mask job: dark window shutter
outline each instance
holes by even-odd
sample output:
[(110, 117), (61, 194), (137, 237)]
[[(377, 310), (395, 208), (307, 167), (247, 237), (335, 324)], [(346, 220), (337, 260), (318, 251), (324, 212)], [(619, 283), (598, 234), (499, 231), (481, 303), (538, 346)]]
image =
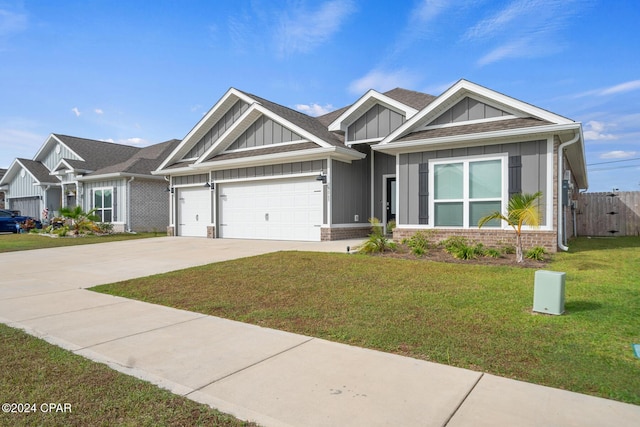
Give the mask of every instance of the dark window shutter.
[(508, 165), (509, 169), (509, 176), (508, 174), (509, 185), (508, 190), (510, 199), (513, 195), (522, 193), (522, 167), (521, 156), (510, 156)]
[(112, 190), (112, 222), (116, 222), (117, 220), (117, 187), (113, 187)]
[(419, 168), (419, 224), (428, 224), (428, 194), (428, 163), (420, 163)]

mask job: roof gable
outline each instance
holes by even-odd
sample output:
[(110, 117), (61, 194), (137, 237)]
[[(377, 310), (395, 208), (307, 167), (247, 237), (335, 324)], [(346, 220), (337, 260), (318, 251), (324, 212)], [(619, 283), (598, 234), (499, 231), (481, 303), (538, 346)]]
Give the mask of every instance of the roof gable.
[[(461, 111), (466, 108), (467, 119), (469, 112), (469, 101), (464, 98), (472, 100), (472, 109), (483, 105), (495, 110), (487, 115), (485, 111), (483, 118), (462, 120), (466, 117), (458, 117), (459, 121), (471, 124), (479, 121), (494, 120), (501, 120), (505, 114), (514, 118), (525, 118), (529, 117), (545, 121), (554, 124), (572, 124), (576, 122), (548, 111), (468, 81), (463, 79), (456, 83), (427, 106), (384, 139), (380, 144), (386, 144), (399, 139), (413, 132), (437, 125), (450, 126), (462, 124), (453, 119), (453, 113)], [(437, 119), (451, 113), (452, 123), (439, 123)]]
[(37, 184), (55, 184), (60, 182), (52, 176), (46, 166), (40, 162), (22, 158), (16, 158), (12, 163), (7, 171), (0, 181), (0, 185), (9, 184), (17, 174), (23, 171), (31, 176)]
[[(398, 113), (408, 119), (416, 114), (418, 110), (386, 94), (383, 94), (371, 89), (355, 103), (346, 109), (328, 125), (328, 131), (337, 131), (346, 132), (349, 125), (353, 123), (364, 115), (373, 107), (378, 104)], [(397, 97), (401, 97), (401, 93), (398, 88), (394, 94)]]

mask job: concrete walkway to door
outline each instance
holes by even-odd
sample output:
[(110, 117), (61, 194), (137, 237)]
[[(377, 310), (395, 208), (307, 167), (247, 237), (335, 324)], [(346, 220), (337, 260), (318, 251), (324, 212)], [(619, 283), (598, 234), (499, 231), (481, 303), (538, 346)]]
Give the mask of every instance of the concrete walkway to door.
[(351, 346), (88, 291), (86, 287), (204, 264), (281, 250), (345, 252), (355, 241), (309, 243), (304, 242), (252, 241), (187, 238), (156, 238), (102, 244), (0, 254), (0, 321), (25, 330), (48, 341), (124, 372), (150, 381), (197, 401), (205, 403), (243, 419), (254, 420), (265, 426), (358, 426), (392, 425), (413, 426), (609, 426), (640, 425), (640, 407), (498, 377), (491, 375)]

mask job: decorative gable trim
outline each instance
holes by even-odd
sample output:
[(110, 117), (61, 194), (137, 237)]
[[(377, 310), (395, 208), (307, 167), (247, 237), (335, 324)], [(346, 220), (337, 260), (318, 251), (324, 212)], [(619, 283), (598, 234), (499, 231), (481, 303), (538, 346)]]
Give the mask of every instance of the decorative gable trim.
[(41, 161), (43, 157), (46, 157), (46, 155), (49, 151), (54, 149), (55, 144), (59, 144), (64, 147), (76, 156), (77, 156), (78, 160), (87, 161), (83, 158), (66, 144), (55, 134), (50, 134), (46, 141), (41, 147), (36, 154), (33, 159), (36, 161)]
[(238, 100), (242, 100), (251, 105), (257, 102), (250, 97), (234, 88), (230, 88), (223, 96), (194, 127), (156, 170), (161, 170), (174, 163), (180, 162), (185, 155), (189, 152), (194, 145), (198, 143), (203, 136), (215, 125)]
[(253, 103), (237, 121), (206, 151), (194, 164), (200, 164), (206, 161), (212, 157), (223, 152), (261, 116), (268, 118), (297, 134), (303, 138), (303, 141), (311, 141), (323, 148), (329, 148), (333, 147), (332, 145), (294, 124), (284, 119), (257, 103)]
[(520, 117), (532, 116), (557, 124), (576, 124), (571, 120), (548, 111), (468, 81), (463, 79), (451, 87), (425, 108), (408, 120), (383, 140), (380, 145), (388, 144), (410, 133), (423, 127), (452, 107), (458, 102), (468, 96), (479, 101), (493, 106), (500, 105), (502, 109)]
[(415, 115), (419, 111), (411, 107), (391, 98), (372, 89), (371, 89), (355, 103), (330, 124), (328, 128), (329, 131), (341, 131), (346, 132), (348, 127), (376, 104), (380, 104), (405, 116), (405, 120), (408, 120)]

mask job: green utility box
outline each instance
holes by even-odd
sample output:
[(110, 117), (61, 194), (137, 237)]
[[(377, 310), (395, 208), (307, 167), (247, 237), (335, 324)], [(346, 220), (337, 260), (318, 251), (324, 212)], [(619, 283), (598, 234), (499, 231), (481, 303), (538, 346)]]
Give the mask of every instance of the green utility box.
[(562, 272), (547, 271), (543, 270), (539, 270), (535, 272), (534, 296), (533, 311), (548, 314), (560, 315), (564, 313), (565, 295), (565, 279), (566, 273)]

